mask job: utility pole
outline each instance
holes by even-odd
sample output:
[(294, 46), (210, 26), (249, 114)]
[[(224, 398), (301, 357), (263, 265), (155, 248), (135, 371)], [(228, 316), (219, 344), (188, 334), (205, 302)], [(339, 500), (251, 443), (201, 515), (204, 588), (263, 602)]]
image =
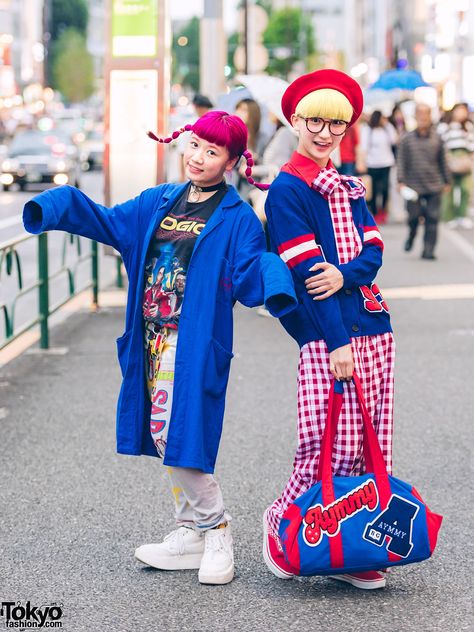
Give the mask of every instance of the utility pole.
[(105, 145), (104, 164), (106, 205), (111, 205), (135, 196), (142, 190), (162, 182), (166, 179), (165, 167), (166, 163), (164, 146), (147, 138), (147, 129), (160, 136), (165, 136), (168, 131), (170, 51), (169, 47), (171, 26), (166, 0), (134, 0), (133, 5), (119, 0), (107, 0), (107, 51), (105, 69)]
[(42, 24), (43, 28), (42, 40), (44, 57), (43, 60), (43, 87), (48, 87), (51, 83), (50, 60), (51, 31), (52, 23), (52, 11), (51, 0), (44, 0)]
[(225, 78), (224, 69), (227, 62), (227, 53), (226, 40), (223, 25), (223, 4), (222, 0), (205, 0), (204, 5), (204, 16), (200, 24), (200, 91), (205, 95), (215, 102), (217, 96), (225, 91)]
[(248, 15), (249, 14), (248, 7), (248, 0), (243, 0), (244, 21), (243, 38), (243, 44), (245, 53), (244, 70), (244, 74), (249, 74), (249, 48)]

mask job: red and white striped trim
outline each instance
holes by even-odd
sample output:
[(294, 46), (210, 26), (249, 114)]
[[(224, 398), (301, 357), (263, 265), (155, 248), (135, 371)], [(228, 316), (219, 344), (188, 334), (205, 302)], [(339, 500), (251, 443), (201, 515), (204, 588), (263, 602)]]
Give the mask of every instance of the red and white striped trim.
[(381, 236), (380, 232), (376, 226), (364, 226), (364, 245), (370, 243), (374, 245), (379, 246), (383, 251), (384, 247), (384, 243)]
[(299, 263), (313, 257), (322, 257), (322, 251), (319, 245), (316, 244), (314, 234), (310, 233), (287, 241), (281, 244), (278, 248), (278, 252), (283, 261), (291, 268), (295, 267)]

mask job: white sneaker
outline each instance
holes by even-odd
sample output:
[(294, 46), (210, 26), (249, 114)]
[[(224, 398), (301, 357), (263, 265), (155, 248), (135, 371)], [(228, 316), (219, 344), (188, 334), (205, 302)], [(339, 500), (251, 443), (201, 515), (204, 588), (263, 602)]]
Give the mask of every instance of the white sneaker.
[(200, 568), (202, 558), (204, 553), (205, 545), (204, 535), (190, 528), (182, 526), (177, 529), (166, 536), (162, 543), (154, 544), (146, 544), (137, 548), (135, 552), (135, 557), (141, 562), (147, 565), (158, 569), (167, 570), (175, 570), (196, 569)]
[(232, 581), (234, 574), (233, 542), (230, 525), (225, 526), (227, 527), (207, 530), (204, 535), (205, 541), (205, 550), (201, 562), (199, 573), (199, 581), (204, 584), (226, 584)]
[(474, 224), (473, 223), (472, 219), (469, 217), (463, 217), (462, 219), (461, 217), (460, 224), (461, 228), (468, 229), (472, 229)]

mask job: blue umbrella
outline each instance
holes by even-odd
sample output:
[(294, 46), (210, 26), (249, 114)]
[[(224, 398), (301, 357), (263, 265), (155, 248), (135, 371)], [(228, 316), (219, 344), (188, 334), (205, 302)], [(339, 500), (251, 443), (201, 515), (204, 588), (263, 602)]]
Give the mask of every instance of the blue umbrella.
[(394, 69), (383, 72), (375, 83), (371, 85), (369, 89), (393, 90), (398, 89), (412, 91), (417, 88), (430, 86), (430, 84), (426, 83), (418, 72), (413, 70), (398, 69)]

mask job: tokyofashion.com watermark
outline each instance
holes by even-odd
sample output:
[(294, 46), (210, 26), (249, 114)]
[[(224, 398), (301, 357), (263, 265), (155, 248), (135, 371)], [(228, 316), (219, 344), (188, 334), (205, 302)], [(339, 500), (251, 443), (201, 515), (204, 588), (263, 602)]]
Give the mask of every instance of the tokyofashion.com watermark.
[(0, 616), (5, 618), (5, 628), (10, 629), (25, 630), (37, 628), (62, 628), (62, 621), (60, 621), (63, 615), (62, 604), (53, 603), (48, 605), (35, 606), (29, 601), (24, 602), (18, 601), (2, 601), (0, 607)]

